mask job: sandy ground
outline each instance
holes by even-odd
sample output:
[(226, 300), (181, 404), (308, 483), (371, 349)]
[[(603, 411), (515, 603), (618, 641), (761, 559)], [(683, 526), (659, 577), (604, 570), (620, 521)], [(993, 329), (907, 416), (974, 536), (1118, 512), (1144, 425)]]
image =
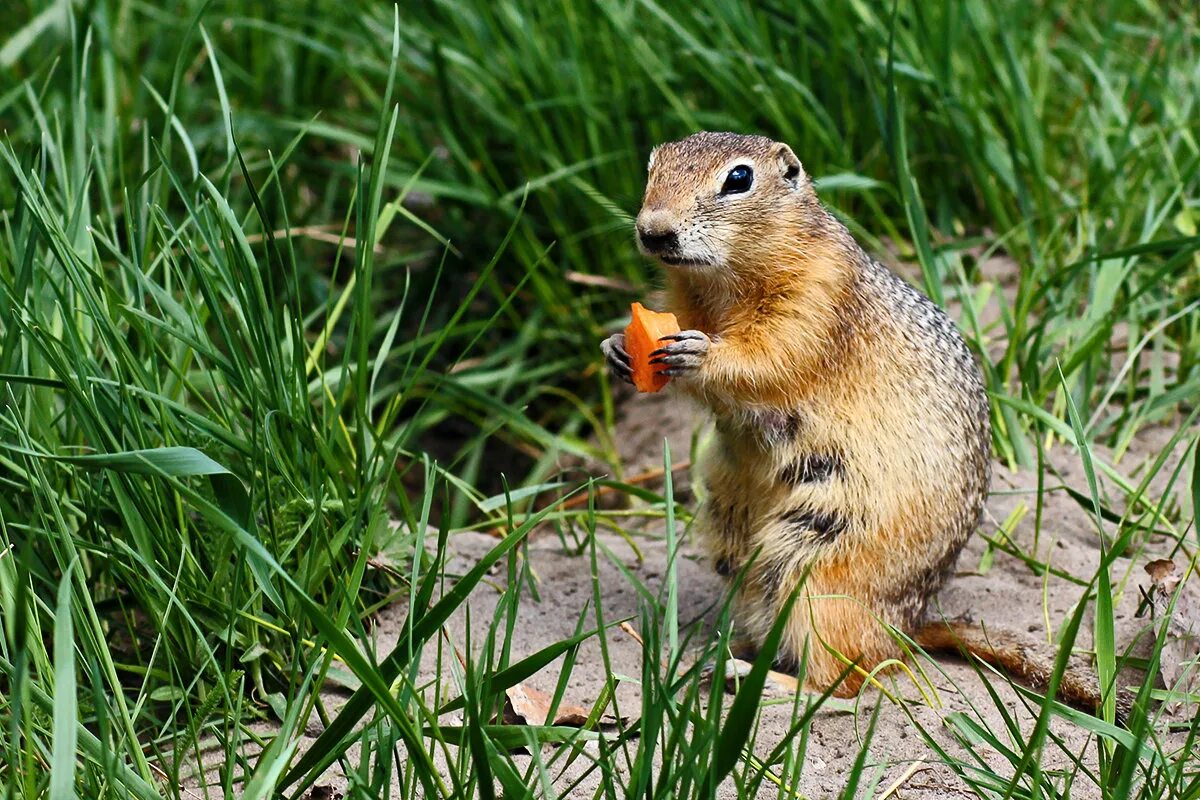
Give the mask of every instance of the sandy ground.
[[(867, 766), (875, 797), (930, 798), (973, 796), (962, 778), (944, 766), (914, 725), (914, 719), (952, 755), (966, 755), (945, 719), (952, 713), (963, 713), (1003, 736), (1006, 724), (976, 668), (951, 656), (924, 663), (942, 705), (925, 703), (910, 682), (899, 678), (886, 681), (905, 701), (906, 710), (869, 688), (856, 710), (848, 703), (833, 704), (816, 715), (797, 791), (804, 797), (836, 797), (860, 748), (861, 737), (875, 704), (882, 704)], [(1020, 517), (1011, 535), (1018, 548), (1070, 575), (1091, 577), (1099, 560), (1099, 541), (1094, 514), (1057, 486), (1065, 484), (1086, 495), (1088, 488), (1078, 454), (1061, 444), (1052, 450), (1040, 530), (1035, 530), (1036, 475), (997, 464), (983, 532), (992, 536), (1006, 519)], [(1018, 558), (996, 551), (985, 566), (986, 539), (976, 534), (962, 554), (957, 573), (937, 600), (947, 618), (967, 613), (989, 626), (1020, 633), (1052, 655), (1049, 643), (1082, 596), (1081, 586), (1054, 576), (1043, 577)], [(537, 582), (537, 601), (526, 590), (511, 644), (513, 661), (575, 634), (577, 621), (593, 594), (589, 558), (566, 552), (559, 537), (549, 530), (532, 534), (526, 555)], [(677, 463), (689, 457), (694, 432), (705, 425), (701, 415), (666, 394), (625, 401), (615, 437), (626, 477), (661, 467), (664, 436)], [(642, 599), (616, 562), (654, 593), (661, 589), (668, 554), (659, 519), (630, 525), (642, 558), (618, 535), (600, 530), (597, 541), (613, 554), (598, 567), (607, 618), (638, 615)], [(1140, 585), (1149, 583), (1143, 565), (1170, 552), (1170, 541), (1160, 537), (1115, 565), (1117, 642), (1122, 650), (1144, 636), (1149, 618), (1136, 618)], [(690, 542), (685, 542), (683, 559), (677, 565), (681, 620), (706, 626), (724, 586)], [(496, 605), (504, 574), (497, 573), (491, 587), (481, 587), (447, 627), (448, 641), (465, 651), (469, 610), (472, 648), (477, 651)], [(607, 679), (597, 641), (589, 640), (580, 650), (565, 696), (567, 701), (590, 708)], [(1051, 725), (1056, 739), (1041, 762), (1045, 768), (1071, 771), (1072, 764), (1060, 748), (1084, 754), (1088, 765), (1096, 762), (1096, 740), (1074, 725), (1057, 717)], [(1120, 457), (1116, 467), (1136, 484), (1147, 461), (1159, 456), (1174, 431), (1154, 426), (1145, 430)], [(764, 757), (786, 733), (793, 719), (790, 702), (764, 705), (756, 751)], [(641, 674), (642, 648), (633, 637), (616, 630), (607, 639), (614, 671), (630, 677)], [(486, 534), (464, 534), (453, 537), (451, 574), (464, 572), (497, 542)], [(1033, 715), (1007, 682), (993, 675), (988, 681), (1025, 735), (1033, 726)], [(378, 653), (389, 652), (406, 613), (403, 607), (384, 609), (375, 620)], [(1156, 502), (1167, 492), (1166, 483), (1185, 450), (1186, 442), (1176, 446), (1146, 495)], [(320, 782), (315, 798), (334, 798), (345, 789), (345, 778), (333, 769)], [(1008, 761), (984, 744), (971, 747), (1000, 776), (1012, 775)], [(637, 717), (637, 685), (623, 681), (617, 697), (622, 714)], [(558, 661), (526, 684), (552, 693), (558, 679)], [(1096, 787), (1080, 774), (1069, 789), (1071, 798), (1100, 796)], [(1078, 661), (1084, 665), (1091, 638), (1089, 611), (1077, 643)], [(677, 497), (688, 499), (688, 468), (676, 471)], [(432, 650), (423, 663), (423, 679), (438, 680)], [(593, 774), (571, 796), (591, 796), (597, 783)], [(1173, 486), (1171, 502), (1186, 505), (1184, 486)], [(346, 696), (333, 690), (326, 696), (333, 712)], [(321, 730), (313, 723), (299, 746), (302, 751)], [(1125, 507), (1118, 492), (1106, 498), (1118, 513)], [(587, 761), (581, 758), (558, 785), (579, 773)], [(726, 782), (721, 797), (735, 797), (734, 788)], [(449, 696), (456, 694), (451, 679), (442, 677)], [(1184, 589), (1195, 595), (1197, 581)], [(1176, 518), (1191, 519), (1187, 508)]]

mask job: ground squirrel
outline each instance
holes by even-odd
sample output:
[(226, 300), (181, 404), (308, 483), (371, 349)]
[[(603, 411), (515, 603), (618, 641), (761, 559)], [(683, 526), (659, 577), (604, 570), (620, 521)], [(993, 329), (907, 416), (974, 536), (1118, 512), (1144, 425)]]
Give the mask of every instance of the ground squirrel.
[[(989, 484), (991, 439), (989, 405), (978, 365), (951, 319), (928, 298), (866, 254), (846, 228), (822, 206), (800, 162), (787, 145), (759, 136), (704, 132), (655, 148), (650, 157), (648, 182), (635, 229), (640, 250), (665, 265), (669, 304), (684, 329), (654, 354), (679, 389), (712, 411), (717, 439), (704, 468), (708, 498), (695, 524), (718, 572), (729, 577), (746, 570), (737, 601), (736, 622), (752, 640), (761, 641), (792, 592), (803, 583), (781, 647), (781, 662), (795, 668), (807, 647), (806, 688), (829, 689), (853, 660), (865, 671), (904, 653), (886, 621), (931, 650), (965, 649), (1031, 683), (1044, 683), (1049, 668), (1009, 635), (998, 641), (970, 623), (927, 619), (927, 606), (947, 578), (981, 515)], [(1062, 699), (1093, 708), (1098, 696), (1095, 681), (1070, 673), (1059, 690)], [(630, 374), (621, 334), (601, 344), (609, 366), (622, 379)], [(835, 687), (835, 695), (853, 695), (864, 680), (860, 670)]]

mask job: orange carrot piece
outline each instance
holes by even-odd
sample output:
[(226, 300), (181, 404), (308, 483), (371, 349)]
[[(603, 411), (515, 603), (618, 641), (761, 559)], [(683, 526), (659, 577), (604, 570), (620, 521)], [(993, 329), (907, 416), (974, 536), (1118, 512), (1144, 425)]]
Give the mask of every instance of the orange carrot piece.
[(660, 364), (653, 365), (649, 363), (651, 353), (668, 343), (660, 342), (661, 337), (677, 333), (681, 330), (674, 314), (667, 312), (654, 312), (635, 302), (631, 307), (631, 322), (625, 330), (625, 348), (630, 357), (635, 388), (640, 392), (657, 392), (668, 383), (669, 377), (661, 374), (660, 370), (666, 368)]

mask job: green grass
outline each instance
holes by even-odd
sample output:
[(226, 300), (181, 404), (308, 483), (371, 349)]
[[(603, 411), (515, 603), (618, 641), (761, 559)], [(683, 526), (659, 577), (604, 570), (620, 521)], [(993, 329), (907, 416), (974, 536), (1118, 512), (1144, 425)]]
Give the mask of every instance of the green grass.
[[(1041, 475), (1034, 515), (1061, 480), (1045, 466), (1048, 447), (1076, 447), (1086, 480), (1068, 483), (1097, 521), (1097, 565), (1142, 552), (1151, 534), (1164, 535), (1177, 562), (1195, 558), (1200, 475), (1195, 419), (1200, 384), (1200, 24), (1187, 3), (911, 3), (719, 2), (455, 3), (257, 2), (16, 1), (0, 10), (0, 774), (6, 797), (172, 797), (204, 748), (216, 748), (225, 796), (298, 796), (329, 763), (350, 777), (351, 797), (375, 797), (396, 779), (405, 796), (544, 794), (567, 766), (598, 781), (602, 796), (709, 797), (721, 778), (784, 797), (800, 778), (818, 697), (795, 700), (795, 737), (750, 756), (760, 685), (753, 674), (722, 709), (692, 663), (722, 661), (730, 632), (727, 607), (713, 631), (696, 631), (678, 617), (678, 586), (661, 596), (641, 585), (642, 674), (616, 677), (606, 649), (614, 619), (598, 582), (576, 637), (519, 660), (507, 640), (537, 584), (521, 547), (534, 526), (551, 527), (597, 568), (597, 527), (642, 540), (644, 520), (666, 525), (671, 552), (683, 538), (689, 508), (662, 494), (607, 481), (644, 502), (638, 514), (556, 504), (556, 494), (594, 487), (573, 463), (586, 459), (622, 476), (612, 440), (614, 408), (596, 345), (656, 279), (629, 242), (651, 145), (702, 128), (763, 132), (791, 143), (827, 200), (871, 251), (918, 264), (930, 295), (961, 303), (964, 332), (985, 359), (999, 459)], [(1073, 786), (1108, 796), (1194, 797), (1200, 786), (1193, 722), (1182, 749), (1165, 742), (1157, 715), (1126, 733), (1114, 728), (1111, 702), (1096, 719), (1033, 698), (1034, 730), (982, 728), (981, 714), (947, 718), (953, 737), (1006, 754), (1007, 774), (948, 751), (913, 719), (932, 751), (982, 797), (1068, 796)], [(617, 735), (492, 724), (506, 688), (562, 658), (560, 696), (583, 641), (599, 641), (610, 682), (598, 706), (639, 720)], [(1125, 659), (1112, 642), (1111, 595), (1134, 583), (1102, 570), (1070, 577), (1099, 602), (1058, 623), (1064, 663), (1084, 614), (1093, 614), (1098, 671), (1110, 677)], [(472, 591), (484, 591), (491, 563), (507, 571), (485, 642), (471, 641), (460, 664), (439, 633)], [(1055, 719), (1092, 733), (1101, 755), (1064, 776), (1042, 771)], [(448, 539), (462, 530), (505, 530), (487, 560), (463, 574), (447, 572)], [(1152, 469), (1128, 476), (1120, 460), (1136, 437), (1158, 424), (1179, 432)], [(870, 757), (873, 715), (845, 788), (872, 796), (886, 790)], [(371, 616), (396, 601), (409, 613), (398, 647), (378, 652)], [(449, 697), (419, 669), (422, 656), (459, 673)], [(331, 680), (355, 690), (344, 711), (325, 707), (318, 691)], [(294, 737), (314, 714), (328, 725), (313, 749), (299, 750)], [(608, 708), (623, 680), (641, 686), (640, 709)], [(1012, 260), (1005, 295), (984, 266), (993, 255)], [(1038, 574), (1054, 569), (1001, 537), (994, 541)], [(567, 739), (522, 761), (509, 746)], [(1170, 449), (1189, 452), (1173, 475), (1164, 467)]]

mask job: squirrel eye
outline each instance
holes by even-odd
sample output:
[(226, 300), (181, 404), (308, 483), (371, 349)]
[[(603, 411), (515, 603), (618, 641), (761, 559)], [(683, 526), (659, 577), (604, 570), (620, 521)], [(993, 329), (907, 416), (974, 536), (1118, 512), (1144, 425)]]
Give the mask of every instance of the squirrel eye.
[(748, 165), (738, 165), (729, 171), (721, 190), (721, 195), (741, 193), (748, 191), (751, 187), (753, 182), (753, 170)]

